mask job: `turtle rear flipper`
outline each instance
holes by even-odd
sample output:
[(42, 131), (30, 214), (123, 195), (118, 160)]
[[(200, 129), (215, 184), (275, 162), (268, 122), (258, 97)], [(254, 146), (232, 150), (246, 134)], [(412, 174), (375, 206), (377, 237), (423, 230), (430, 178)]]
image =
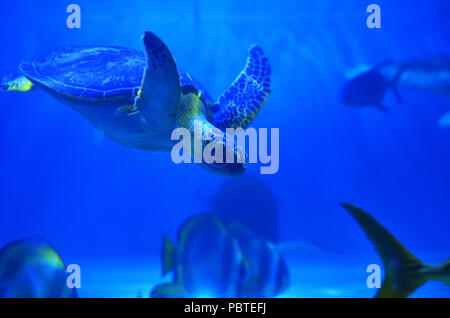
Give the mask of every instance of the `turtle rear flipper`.
[(217, 102), (212, 107), (210, 111), (212, 123), (220, 129), (224, 130), (227, 128), (246, 128), (254, 119), (270, 93), (270, 86), (271, 82), (270, 78), (271, 72), (269, 61), (264, 52), (259, 46), (255, 45), (249, 49), (249, 56), (246, 64), (244, 68), (228, 89), (219, 97)]
[(171, 53), (167, 47), (157, 36), (150, 32), (144, 32), (143, 40), (147, 55), (147, 65), (145, 69), (141, 86), (134, 103), (137, 107), (148, 123), (155, 131), (163, 131), (171, 128), (175, 122), (177, 106), (180, 95), (180, 86), (178, 73), (174, 59)]
[(31, 90), (33, 86), (33, 84), (28, 78), (21, 74), (13, 74), (3, 78), (0, 83), (0, 91), (20, 91), (25, 92)]

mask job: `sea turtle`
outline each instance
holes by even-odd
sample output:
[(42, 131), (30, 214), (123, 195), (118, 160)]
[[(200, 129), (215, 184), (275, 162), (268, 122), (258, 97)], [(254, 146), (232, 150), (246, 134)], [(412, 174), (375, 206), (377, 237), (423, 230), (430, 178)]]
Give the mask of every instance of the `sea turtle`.
[[(148, 150), (170, 150), (178, 141), (171, 140), (171, 132), (178, 127), (183, 127), (193, 131), (193, 120), (198, 119), (202, 120), (202, 134), (211, 133), (215, 127), (225, 132), (225, 128), (245, 128), (252, 122), (270, 93), (270, 67), (269, 62), (262, 49), (254, 44), (249, 50), (249, 56), (245, 67), (228, 89), (215, 102), (194, 77), (176, 63), (167, 46), (153, 33), (145, 32), (142, 38), (146, 54), (137, 50), (122, 47), (108, 46), (72, 46), (59, 48), (46, 55), (21, 63), (19, 67), (20, 73), (5, 77), (0, 84), (0, 90), (28, 91), (34, 87), (42, 88), (83, 115), (98, 129), (114, 140), (125, 145)], [(247, 157), (244, 151), (235, 146), (232, 150), (235, 157), (235, 163), (203, 163), (202, 166), (220, 174), (231, 175), (243, 174), (247, 165)], [(209, 142), (205, 141), (203, 147)]]

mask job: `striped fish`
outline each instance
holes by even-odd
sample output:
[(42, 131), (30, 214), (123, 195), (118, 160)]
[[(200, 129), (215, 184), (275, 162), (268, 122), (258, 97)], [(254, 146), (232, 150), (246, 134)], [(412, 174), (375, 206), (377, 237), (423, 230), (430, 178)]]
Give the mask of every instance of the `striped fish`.
[(163, 243), (163, 274), (174, 271), (174, 283), (178, 284), (184, 288), (188, 294), (194, 297), (233, 297), (239, 293), (240, 284), (244, 279), (246, 271), (246, 264), (240, 248), (234, 238), (229, 234), (220, 220), (212, 214), (202, 214), (188, 219), (180, 228), (178, 234), (178, 244), (177, 248), (166, 236)]
[(239, 297), (273, 297), (282, 293), (289, 287), (289, 275), (287, 266), (281, 254), (278, 250), (275, 245), (268, 241), (259, 238), (249, 229), (240, 223), (236, 222), (232, 222), (226, 227), (237, 241), (248, 264), (247, 269), (246, 279), (242, 293)]
[(221, 220), (212, 214), (202, 214), (189, 218), (180, 228), (178, 234), (178, 246), (174, 245), (168, 238), (164, 236), (163, 249), (163, 275), (173, 271), (174, 275), (173, 282), (156, 286), (153, 290), (151, 296), (164, 298), (171, 297), (273, 297), (286, 289), (289, 281), (287, 267), (283, 259), (273, 244), (257, 238), (252, 232), (243, 226), (236, 223), (225, 226)]

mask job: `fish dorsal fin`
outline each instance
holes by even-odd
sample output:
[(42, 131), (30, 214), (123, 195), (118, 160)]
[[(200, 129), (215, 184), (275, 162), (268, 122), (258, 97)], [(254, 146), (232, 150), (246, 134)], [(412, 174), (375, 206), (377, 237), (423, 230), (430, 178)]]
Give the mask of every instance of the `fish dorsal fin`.
[(165, 44), (157, 36), (150, 32), (144, 32), (143, 40), (147, 55), (147, 65), (144, 72), (141, 87), (135, 99), (134, 105), (135, 105), (151, 127), (156, 132), (165, 131), (171, 129), (174, 125), (176, 120), (177, 108), (181, 90), (180, 89), (179, 77), (174, 58)]
[(427, 267), (411, 253), (390, 233), (379, 223), (365, 211), (349, 203), (340, 203), (341, 206), (348, 211), (359, 224), (373, 244), (383, 263), (385, 270), (385, 278), (381, 287), (376, 296), (379, 297), (407, 297), (426, 281), (424, 277), (420, 276), (420, 270)]
[(176, 254), (176, 248), (174, 244), (172, 243), (168, 237), (164, 235), (163, 242), (163, 253), (162, 251), (163, 257), (163, 276), (170, 272), (174, 270), (175, 266)]
[(264, 52), (259, 46), (254, 45), (249, 50), (249, 56), (246, 64), (244, 68), (228, 89), (219, 97), (217, 101), (212, 107), (210, 111), (211, 115), (211, 122), (218, 128), (224, 130), (227, 128), (246, 128), (255, 118), (270, 93), (271, 78), (270, 80), (271, 71), (269, 61)]

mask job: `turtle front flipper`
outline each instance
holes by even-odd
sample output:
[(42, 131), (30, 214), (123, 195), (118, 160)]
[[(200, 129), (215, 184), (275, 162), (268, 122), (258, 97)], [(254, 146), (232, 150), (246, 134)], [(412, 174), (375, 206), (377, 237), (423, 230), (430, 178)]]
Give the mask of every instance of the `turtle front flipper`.
[(136, 96), (134, 104), (155, 132), (165, 131), (172, 128), (176, 119), (177, 106), (180, 95), (180, 86), (178, 73), (174, 59), (171, 53), (165, 44), (157, 36), (150, 32), (144, 32), (143, 40), (147, 55), (147, 65), (145, 69), (141, 86), (137, 96)]
[(24, 75), (20, 74), (15, 74), (4, 77), (0, 83), (0, 91), (20, 91), (25, 92), (31, 90), (33, 86), (32, 82), (27, 79)]
[(259, 46), (255, 45), (249, 49), (249, 56), (245, 67), (227, 90), (221, 95), (216, 103), (210, 108), (210, 115), (212, 123), (217, 127), (223, 130), (227, 128), (246, 128), (255, 118), (270, 93), (270, 79), (271, 71), (269, 61), (264, 52)]

